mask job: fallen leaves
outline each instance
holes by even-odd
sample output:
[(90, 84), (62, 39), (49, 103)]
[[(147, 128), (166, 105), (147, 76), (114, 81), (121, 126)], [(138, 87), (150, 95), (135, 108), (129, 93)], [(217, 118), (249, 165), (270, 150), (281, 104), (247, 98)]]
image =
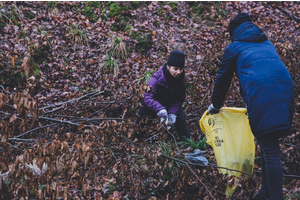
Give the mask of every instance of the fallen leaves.
[(26, 77), (30, 77), (33, 73), (34, 71), (34, 67), (31, 62), (29, 58), (28, 57), (24, 57), (23, 62), (21, 68), (24, 72), (24, 75), (25, 73)]
[[(143, 93), (152, 90), (145, 82), (136, 83), (137, 77), (144, 77), (146, 72), (157, 69), (164, 64), (170, 51), (175, 48), (184, 51), (187, 56), (186, 68), (187, 98), (184, 107), (189, 126), (195, 139), (199, 139), (201, 135), (197, 122), (210, 100), (214, 80), (224, 49), (231, 42), (227, 30), (231, 18), (240, 11), (250, 11), (256, 24), (262, 27), (276, 47), (280, 56), (290, 71), (296, 85), (299, 85), (299, 46), (299, 24), (293, 15), (298, 16), (300, 12), (299, 5), (293, 2), (195, 2), (197, 8), (204, 7), (203, 13), (195, 13), (190, 2), (179, 2), (176, 13), (171, 5), (160, 2), (142, 2), (138, 8), (120, 13), (130, 18), (126, 25), (131, 26), (131, 31), (112, 31), (112, 25), (120, 16), (109, 20), (99, 8), (91, 8), (100, 18), (93, 24), (81, 13), (89, 4), (82, 2), (19, 2), (9, 5), (1, 2), (8, 12), (17, 7), (21, 18), (8, 23), (0, 31), (0, 60), (4, 67), (0, 67), (1, 88), (0, 97), (0, 110), (7, 113), (1, 113), (0, 132), (2, 154), (0, 158), (0, 173), (10, 172), (7, 181), (0, 178), (0, 199), (27, 198), (43, 199), (48, 198), (79, 199), (129, 199), (136, 198), (156, 200), (161, 198), (168, 199), (210, 199), (207, 193), (187, 170), (182, 170), (174, 180), (169, 177), (162, 181), (164, 166), (171, 170), (174, 166), (172, 162), (161, 159), (162, 149), (155, 148), (155, 143), (132, 142), (135, 115), (143, 98)], [(297, 145), (299, 141), (299, 100), (295, 98), (296, 110), (291, 136), (283, 141), (287, 144), (282, 148), (284, 169), (286, 174), (297, 174), (298, 170), (296, 162), (299, 158)], [(110, 34), (122, 38), (123, 42), (119, 49), (128, 49), (129, 55), (120, 55), (119, 72), (113, 77), (112, 70), (107, 70), (105, 74), (99, 72), (99, 64), (104, 58), (111, 39)], [(234, 184), (234, 179), (229, 179), (210, 169), (196, 169), (197, 175), (221, 191), (227, 183)], [(247, 183), (242, 181), (236, 199), (245, 199), (250, 192), (250, 188), (258, 188), (258, 180), (252, 179)], [(244, 106), (238, 92), (238, 80), (233, 80), (233, 89), (226, 97), (238, 106)], [(135, 47), (141, 44), (135, 39), (130, 38), (133, 32), (141, 34), (150, 46), (148, 52), (135, 51)], [(154, 140), (174, 141), (158, 127), (145, 129), (148, 135), (152, 136), (161, 132)], [(102, 95), (81, 100), (75, 100), (65, 104), (58, 104), (97, 90), (105, 91)], [(37, 66), (32, 63), (33, 56), (43, 49), (42, 55), (48, 52), (48, 58)], [(41, 172), (39, 176), (30, 174), (26, 164), (35, 162)], [(44, 115), (50, 118), (78, 123), (78, 126), (56, 122), (51, 125), (49, 121), (39, 117)], [(28, 131), (33, 131), (15, 141), (8, 139)], [(25, 15), (25, 10), (37, 16), (29, 20)], [(116, 2), (124, 7), (128, 7), (131, 2)], [(289, 188), (298, 187), (297, 183), (291, 182)], [(300, 92), (299, 87), (295, 87), (296, 97)], [(54, 105), (45, 109), (37, 110), (49, 104)], [(11, 161), (14, 161), (13, 169), (9, 172)], [(224, 198), (217, 193), (213, 194), (220, 199)], [(5, 18), (0, 18), (1, 22), (9, 22)], [(255, 169), (260, 170), (259, 164), (255, 164)], [(258, 147), (256, 154), (258, 159), (260, 155)], [(213, 151), (208, 157), (213, 160)], [(44, 47), (51, 48), (47, 52)], [(281, 11), (288, 10), (290, 14)]]
[(9, 99), (8, 98), (4, 93), (0, 93), (0, 110), (6, 110), (6, 107), (7, 109)]

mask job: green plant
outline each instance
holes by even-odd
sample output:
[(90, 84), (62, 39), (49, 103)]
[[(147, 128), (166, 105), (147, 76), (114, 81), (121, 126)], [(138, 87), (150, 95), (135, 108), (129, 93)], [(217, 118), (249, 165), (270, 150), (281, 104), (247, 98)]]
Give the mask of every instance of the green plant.
[(136, 9), (137, 8), (139, 7), (141, 2), (137, 1), (132, 1), (131, 4), (132, 7)]
[(35, 195), (35, 190), (36, 190), (33, 186), (31, 192), (31, 193), (34, 197)]
[(107, 54), (106, 59), (105, 57), (102, 61), (103, 64), (100, 65), (99, 70), (101, 71), (110, 70), (108, 69), (113, 69), (114, 73), (115, 77), (116, 76), (119, 70), (118, 61), (119, 60), (115, 60), (110, 54)]
[(204, 10), (204, 6), (201, 4), (198, 6), (192, 6), (193, 13), (194, 12), (196, 13), (194, 14), (200, 15), (198, 14), (202, 14)]
[(112, 182), (109, 182), (109, 186), (107, 192), (108, 195), (112, 193), (117, 190), (117, 191), (120, 190), (119, 185), (111, 183)]
[(91, 22), (93, 23), (97, 21), (98, 19), (98, 18), (91, 8), (92, 7), (87, 6), (86, 8), (85, 6), (85, 9), (83, 13), (86, 17), (88, 17)]
[(155, 70), (152, 70), (145, 72), (144, 78), (146, 83), (148, 83), (150, 79), (155, 72)]
[(25, 17), (30, 19), (31, 20), (35, 18), (35, 14), (34, 14), (31, 12), (27, 10), (23, 11)]
[(172, 9), (172, 11), (176, 12), (177, 11), (178, 3), (178, 2), (171, 1), (171, 2), (168, 3), (168, 4)]
[(82, 44), (88, 41), (88, 39), (86, 31), (83, 29), (81, 30), (78, 24), (73, 23), (73, 24), (69, 25), (71, 26), (66, 26), (66, 30), (68, 31), (68, 36), (73, 40), (74, 44), (74, 50), (76, 47), (76, 45), (81, 44)]
[(138, 32), (136, 31), (132, 33), (130, 37), (133, 39), (137, 40), (138, 42), (135, 47), (137, 51), (142, 52), (144, 54), (146, 54), (148, 52), (152, 45), (152, 41), (151, 36), (150, 34)]
[(195, 142), (192, 138), (190, 138), (184, 141), (181, 141), (179, 144), (183, 146), (188, 146), (194, 149), (206, 150), (207, 149), (206, 144), (206, 137), (205, 137), (198, 142), (199, 143)]
[(126, 27), (130, 24), (128, 23), (130, 19), (130, 18), (126, 16), (121, 16), (114, 21), (116, 22), (111, 25), (111, 29), (114, 31), (126, 31)]
[(102, 2), (98, 1), (89, 1), (87, 2), (90, 7), (95, 8), (101, 8), (102, 6)]
[(162, 10), (163, 9), (159, 7), (157, 10), (158, 10), (157, 14), (159, 17), (163, 17)]
[(64, 61), (67, 65), (69, 62), (69, 61), (66, 56), (63, 56)]
[(116, 16), (121, 14), (122, 10), (122, 9), (118, 4), (114, 3), (113, 2), (110, 6), (110, 12), (106, 15), (110, 18), (112, 18)]
[(43, 26), (43, 22), (41, 20), (41, 24), (38, 29), (41, 33), (44, 37), (45, 36), (47, 32), (45, 31)]
[[(169, 179), (170, 177), (174, 178), (178, 176), (180, 173), (184, 164), (180, 162), (173, 160), (163, 159), (164, 163), (163, 171), (163, 175), (162, 179), (165, 180)], [(172, 148), (172, 147), (169, 142), (167, 143), (164, 141), (160, 141), (158, 144), (159, 148), (161, 149), (161, 153), (162, 153), (171, 157), (178, 158), (176, 159), (181, 159), (179, 155), (176, 155), (176, 154)]]
[(35, 68), (34, 73), (35, 76), (38, 76), (40, 74), (40, 70), (37, 68)]
[(126, 59), (128, 54), (127, 51), (125, 43), (124, 44), (123, 39), (116, 36), (112, 36), (112, 40), (108, 46), (109, 49), (108, 54), (112, 57), (116, 59)]
[(300, 198), (300, 192), (292, 192), (292, 193), (285, 195), (285, 200), (299, 200)]
[(138, 84), (142, 81), (145, 81), (143, 82), (148, 83), (153, 74), (157, 71), (154, 70), (149, 70), (151, 71), (146, 71), (144, 75), (136, 80), (135, 82), (139, 83)]
[(58, 3), (57, 1), (48, 1), (46, 6), (46, 10), (47, 9), (53, 6), (54, 7), (56, 7)]
[(22, 19), (22, 17), (17, 8), (15, 4), (10, 4), (12, 6), (7, 6), (8, 4), (1, 4), (0, 7), (0, 33), (2, 33), (2, 28), (6, 26), (7, 23), (10, 23), (15, 25), (18, 26), (21, 24), (17, 22), (21, 19)]
[(132, 35), (132, 31), (133, 27), (131, 25), (127, 25), (125, 28), (125, 30), (128, 34), (130, 37)]

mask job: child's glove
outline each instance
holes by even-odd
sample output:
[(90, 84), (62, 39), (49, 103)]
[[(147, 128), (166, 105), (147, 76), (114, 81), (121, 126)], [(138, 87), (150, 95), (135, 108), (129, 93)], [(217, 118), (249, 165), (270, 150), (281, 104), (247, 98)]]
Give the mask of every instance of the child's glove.
[(174, 124), (176, 123), (176, 118), (178, 117), (174, 114), (169, 114), (168, 119), (169, 119), (169, 123), (173, 125)]
[(163, 110), (160, 110), (157, 114), (160, 118), (161, 121), (159, 122), (163, 122), (168, 120), (168, 114), (166, 109), (161, 109)]

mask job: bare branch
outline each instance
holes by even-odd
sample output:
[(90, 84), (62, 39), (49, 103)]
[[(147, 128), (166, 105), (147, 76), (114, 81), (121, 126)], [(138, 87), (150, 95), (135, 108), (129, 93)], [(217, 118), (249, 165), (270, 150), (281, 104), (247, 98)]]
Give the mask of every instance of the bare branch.
[(190, 164), (186, 162), (172, 157), (166, 155), (162, 153), (160, 154), (163, 155), (163, 156), (176, 161), (179, 162), (180, 162), (186, 165), (192, 173), (197, 179), (205, 188), (213, 199), (215, 200), (215, 199), (211, 193), (208, 189), (206, 185), (202, 182), (195, 172), (193, 171), (189, 165)]
[(281, 10), (288, 14), (289, 14), (289, 15), (293, 20), (300, 21), (300, 17), (298, 17), (293, 14), (288, 10), (282, 8), (278, 8)]
[(41, 110), (49, 108), (52, 108), (63, 105), (69, 103), (75, 103), (73, 102), (78, 101), (87, 97), (92, 96), (100, 95), (101, 94), (105, 92), (103, 91), (98, 91), (100, 92), (95, 92), (89, 93), (85, 95), (84, 95), (81, 97), (69, 100), (58, 104), (55, 104), (49, 105), (38, 109)]
[[(30, 130), (24, 133), (14, 137), (15, 138), (8, 138), (8, 140), (21, 140), (16, 138), (29, 134), (27, 133), (29, 133), (39, 129), (45, 128), (53, 125), (55, 125), (58, 123), (53, 123), (51, 124), (50, 124), (43, 126), (38, 127)], [(31, 141), (34, 139), (27, 139)], [(23, 138), (22, 140), (24, 140)]]

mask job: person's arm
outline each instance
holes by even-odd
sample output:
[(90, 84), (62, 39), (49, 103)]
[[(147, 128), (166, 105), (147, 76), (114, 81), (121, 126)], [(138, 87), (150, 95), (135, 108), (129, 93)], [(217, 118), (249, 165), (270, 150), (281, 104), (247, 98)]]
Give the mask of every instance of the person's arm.
[(156, 97), (156, 91), (158, 82), (158, 78), (156, 76), (156, 72), (151, 78), (148, 83), (148, 85), (152, 87), (151, 91), (149, 92), (145, 92), (144, 95), (145, 99), (144, 102), (146, 105), (148, 107), (157, 113), (158, 112), (163, 109), (165, 109), (167, 108), (163, 106), (155, 99)]
[(219, 70), (217, 78), (215, 82), (212, 98), (212, 105), (213, 103), (214, 108), (218, 109), (222, 107), (232, 79), (235, 69), (236, 65), (236, 61), (232, 52), (227, 48), (226, 47), (222, 60), (222, 62), (219, 67)]
[(183, 92), (182, 93), (182, 94), (173, 104), (169, 106), (168, 113), (171, 114), (177, 115), (178, 112), (180, 108), (181, 108), (186, 96), (186, 87)]

